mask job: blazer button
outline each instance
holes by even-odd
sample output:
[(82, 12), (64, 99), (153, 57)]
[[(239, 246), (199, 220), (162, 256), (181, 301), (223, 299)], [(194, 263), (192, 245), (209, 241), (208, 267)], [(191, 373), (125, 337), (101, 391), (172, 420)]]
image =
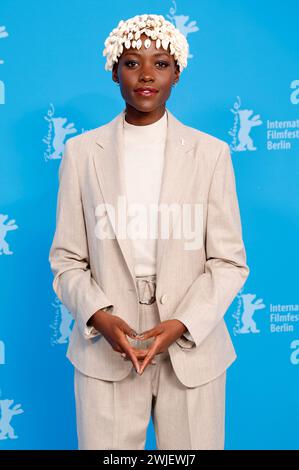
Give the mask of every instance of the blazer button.
[(163, 304), (165, 304), (167, 300), (167, 295), (165, 294), (163, 294), (160, 299), (160, 302)]

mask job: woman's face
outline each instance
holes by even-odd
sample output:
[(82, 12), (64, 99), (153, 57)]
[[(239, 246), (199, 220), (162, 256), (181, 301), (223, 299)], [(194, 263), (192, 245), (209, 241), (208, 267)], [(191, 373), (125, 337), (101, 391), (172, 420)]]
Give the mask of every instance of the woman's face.
[[(155, 41), (151, 40), (151, 45), (147, 50), (142, 42), (142, 47), (138, 50), (135, 48), (125, 49), (113, 68), (112, 75), (112, 79), (120, 84), (121, 94), (127, 105), (131, 106), (141, 112), (151, 112), (161, 107), (164, 107), (167, 100), (171, 93), (171, 86), (178, 81), (180, 73), (173, 56), (169, 53), (169, 47), (167, 51), (163, 48), (156, 49)], [(136, 89), (150, 87), (158, 91), (145, 96), (137, 92)], [(148, 38), (145, 34), (141, 34), (141, 40), (143, 41)]]

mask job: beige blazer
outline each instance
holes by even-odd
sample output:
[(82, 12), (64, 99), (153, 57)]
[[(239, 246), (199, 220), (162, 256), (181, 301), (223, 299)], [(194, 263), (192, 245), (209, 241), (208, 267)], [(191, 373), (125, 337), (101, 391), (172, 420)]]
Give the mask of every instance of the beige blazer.
[[(156, 298), (161, 321), (168, 319), (180, 319), (186, 326), (195, 342), (182, 337), (169, 346), (169, 353), (174, 370), (181, 383), (189, 387), (199, 386), (219, 376), (236, 360), (236, 353), (224, 319), (225, 313), (249, 274), (242, 237), (242, 231), (232, 163), (228, 144), (213, 136), (183, 124), (166, 108), (168, 122), (164, 169), (159, 204), (201, 204), (203, 208), (202, 246), (192, 250), (185, 250), (184, 240), (172, 237), (164, 238), (158, 231), (157, 248), (157, 277)], [(139, 306), (135, 279), (131, 240), (116, 233), (114, 237), (107, 238), (97, 236), (95, 228), (99, 220), (95, 210), (98, 205), (117, 207), (119, 195), (125, 196), (122, 125), (125, 114), (124, 108), (113, 120), (95, 129), (68, 139), (59, 170), (59, 187), (56, 218), (56, 229), (49, 255), (49, 260), (54, 277), (53, 288), (58, 297), (75, 319), (66, 355), (73, 365), (85, 374), (100, 379), (117, 381), (127, 376), (133, 366), (131, 361), (124, 361), (101, 334), (91, 334), (85, 323), (98, 309), (113, 305), (111, 313), (119, 316), (138, 331)], [(114, 223), (111, 211), (107, 209), (106, 216), (111, 229)], [(158, 228), (162, 222), (159, 214)]]

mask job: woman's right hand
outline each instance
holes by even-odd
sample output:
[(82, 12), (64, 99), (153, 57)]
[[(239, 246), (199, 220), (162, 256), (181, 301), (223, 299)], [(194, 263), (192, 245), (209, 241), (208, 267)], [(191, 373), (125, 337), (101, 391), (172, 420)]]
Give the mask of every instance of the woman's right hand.
[(124, 358), (131, 360), (135, 368), (136, 372), (140, 372), (140, 366), (139, 361), (142, 361), (149, 351), (145, 349), (134, 348), (127, 339), (127, 335), (134, 340), (137, 334), (124, 320), (116, 315), (112, 315), (103, 309), (99, 309), (89, 320), (88, 325), (92, 326), (103, 335), (110, 344), (114, 351), (121, 353)]

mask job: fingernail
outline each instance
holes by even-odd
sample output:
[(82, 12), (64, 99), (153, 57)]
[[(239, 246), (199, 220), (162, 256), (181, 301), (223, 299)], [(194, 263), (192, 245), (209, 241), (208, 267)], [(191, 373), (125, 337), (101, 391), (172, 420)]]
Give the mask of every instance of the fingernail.
[(139, 338), (144, 338), (144, 335), (142, 334), (137, 336), (139, 336)]

